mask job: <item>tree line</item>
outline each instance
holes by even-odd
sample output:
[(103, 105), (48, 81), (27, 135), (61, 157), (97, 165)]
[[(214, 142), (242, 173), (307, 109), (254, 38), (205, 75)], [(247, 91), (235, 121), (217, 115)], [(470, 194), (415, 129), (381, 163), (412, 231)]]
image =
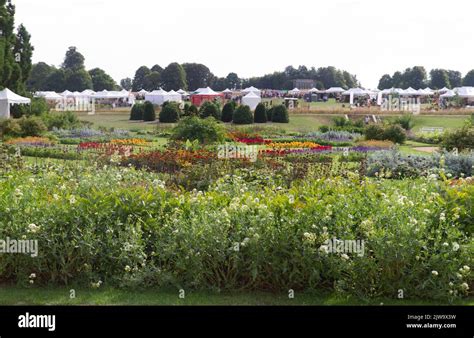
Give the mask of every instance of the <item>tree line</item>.
[(7, 88), (22, 95), (26, 94), (26, 88), (25, 83), (30, 73), (32, 65), (32, 56), (34, 48), (31, 44), (31, 36), (27, 30), (21, 23), (15, 31), (15, 7), (10, 1), (0, 0), (0, 88)]
[(463, 86), (474, 86), (474, 70), (469, 71), (463, 78), (461, 72), (453, 70), (439, 69), (432, 69), (428, 74), (425, 68), (421, 66), (413, 66), (415, 67), (405, 69), (404, 71), (397, 71), (392, 75), (384, 74), (379, 81), (378, 89), (382, 90), (394, 87), (397, 88), (406, 88), (410, 87), (417, 89), (428, 87), (435, 89), (440, 89), (445, 87), (450, 89)]

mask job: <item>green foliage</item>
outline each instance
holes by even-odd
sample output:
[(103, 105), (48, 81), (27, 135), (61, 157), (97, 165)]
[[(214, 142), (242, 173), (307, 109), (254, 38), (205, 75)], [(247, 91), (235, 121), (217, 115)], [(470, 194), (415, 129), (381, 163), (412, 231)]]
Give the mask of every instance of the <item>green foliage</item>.
[(387, 126), (375, 125), (370, 125), (366, 127), (364, 132), (366, 140), (387, 140), (391, 141), (395, 143), (402, 144), (406, 141), (406, 133), (402, 127), (397, 124)]
[(143, 120), (144, 112), (144, 104), (142, 103), (137, 103), (135, 104), (134, 104), (131, 110), (130, 119), (131, 120), (133, 120), (138, 121)]
[(222, 110), (222, 121), (225, 122), (232, 122), (233, 116), (234, 110), (235, 112), (235, 103), (232, 101), (230, 101), (225, 104)]
[(249, 106), (245, 105), (241, 105), (234, 111), (232, 120), (234, 124), (251, 124), (254, 122), (252, 113)]
[(100, 91), (107, 90), (109, 91), (116, 90), (118, 86), (117, 85), (114, 79), (103, 70), (99, 68), (95, 68), (91, 70), (89, 70), (89, 74), (91, 78), (92, 82), (92, 89), (97, 92)]
[(161, 78), (164, 89), (168, 91), (172, 90), (187, 89), (186, 78), (186, 73), (184, 69), (180, 64), (176, 63), (171, 63), (165, 68), (161, 74)]
[(269, 109), (268, 108), (266, 112), (267, 114), (267, 121), (271, 121), (273, 120), (273, 116), (274, 108), (273, 106), (271, 107)]
[(20, 125), (17, 119), (6, 119), (4, 120), (0, 120), (0, 134), (3, 140), (4, 139), (10, 137), (18, 137), (22, 135), (22, 130)]
[(276, 123), (289, 123), (289, 115), (286, 106), (282, 105), (277, 105), (276, 107), (275, 105), (272, 115), (272, 121)]
[(72, 129), (80, 127), (84, 123), (82, 123), (74, 112), (67, 111), (65, 112), (53, 112), (46, 114), (41, 115), (41, 117), (46, 126), (48, 130), (59, 129)]
[(154, 105), (150, 102), (149, 101), (145, 101), (143, 109), (143, 120), (146, 121), (155, 121), (156, 119), (156, 114)]
[(180, 116), (180, 110), (178, 104), (175, 102), (168, 102), (168, 104), (164, 105), (161, 110), (159, 114), (159, 121), (162, 123), (175, 123), (179, 120)]
[(145, 83), (145, 78), (152, 72), (149, 68), (145, 66), (142, 66), (136, 70), (135, 75), (133, 79), (132, 86), (132, 91), (137, 92), (143, 89), (144, 89)]
[(405, 114), (402, 116), (400, 116), (394, 119), (393, 124), (397, 124), (407, 131), (409, 131), (413, 128), (414, 124), (413, 115), (409, 114)]
[(257, 123), (266, 123), (267, 121), (266, 108), (264, 104), (260, 103), (256, 106), (254, 120)]
[(40, 136), (45, 132), (47, 131), (47, 128), (42, 119), (38, 117), (23, 117), (19, 119), (19, 123), (21, 130), (21, 136), (25, 137), (28, 136)]
[(215, 102), (206, 101), (200, 106), (199, 111), (199, 116), (202, 118), (206, 118), (211, 116), (215, 118), (217, 120), (221, 120), (221, 113), (219, 105)]
[(225, 138), (225, 133), (222, 125), (217, 122), (214, 118), (210, 117), (204, 119), (194, 116), (190, 117), (186, 117), (180, 120), (178, 124), (173, 130), (172, 139), (184, 141), (191, 140), (198, 140), (202, 143), (207, 144), (217, 142), (222, 142)]
[(446, 149), (450, 151), (456, 148), (459, 152), (468, 149), (474, 149), (474, 127), (468, 125), (450, 132), (447, 132), (443, 135), (442, 146)]

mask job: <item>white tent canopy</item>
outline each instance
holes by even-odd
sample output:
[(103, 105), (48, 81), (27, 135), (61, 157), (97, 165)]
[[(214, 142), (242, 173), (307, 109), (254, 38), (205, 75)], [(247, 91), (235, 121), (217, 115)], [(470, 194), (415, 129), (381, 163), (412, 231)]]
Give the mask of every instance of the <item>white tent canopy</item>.
[(261, 101), (262, 100), (260, 96), (253, 92), (250, 92), (242, 98), (242, 104), (245, 105), (249, 106), (251, 110), (254, 110)]
[(227, 94), (233, 93), (231, 92), (233, 91), (227, 88), (223, 91), (221, 92)]
[(180, 93), (176, 92), (173, 90), (172, 90), (168, 92), (167, 100), (173, 102), (182, 102), (182, 95)]
[(451, 90), (446, 87), (443, 88), (438, 90), (439, 93), (445, 93), (449, 91), (449, 90)]
[(308, 91), (311, 93), (324, 93), (324, 91), (322, 91), (314, 87)]
[(189, 95), (185, 90), (181, 89), (180, 89), (176, 92), (180, 94), (181, 95), (185, 95), (183, 96)]
[(5, 90), (0, 91), (0, 118), (9, 118), (10, 116), (10, 105), (15, 104), (30, 104), (31, 100), (28, 98), (23, 97), (19, 95), (18, 95), (7, 88), (3, 89)]
[(449, 90), (444, 93), (445, 94), (440, 95), (440, 98), (450, 98), (456, 96), (456, 94), (453, 90)]
[(324, 92), (328, 94), (343, 93), (345, 90), (343, 88), (339, 87), (332, 87), (328, 89)]
[(404, 90), (400, 94), (401, 96), (405, 96), (418, 95), (418, 91), (414, 89), (411, 87), (408, 88)]
[(261, 91), (253, 86), (247, 88), (243, 90), (242, 89), (242, 93), (247, 94), (245, 93), (250, 93), (252, 92), (258, 95), (262, 94), (261, 93)]
[(289, 93), (293, 95), (295, 94), (299, 94), (301, 91), (297, 88), (295, 88), (289, 91)]
[(57, 100), (61, 100), (64, 98), (60, 95), (53, 91), (38, 91), (40, 92), (36, 92), (35, 95), (37, 97), (41, 97), (48, 101)]
[(205, 88), (200, 88), (197, 90), (195, 95), (218, 95), (218, 93), (213, 90), (209, 87)]
[(474, 87), (459, 87), (461, 88), (457, 88), (454, 90), (457, 95), (462, 98), (474, 98)]
[(369, 91), (364, 89), (358, 88), (352, 88), (348, 90), (343, 92), (342, 95), (351, 95), (351, 93), (355, 96), (362, 96), (371, 94), (373, 93)]

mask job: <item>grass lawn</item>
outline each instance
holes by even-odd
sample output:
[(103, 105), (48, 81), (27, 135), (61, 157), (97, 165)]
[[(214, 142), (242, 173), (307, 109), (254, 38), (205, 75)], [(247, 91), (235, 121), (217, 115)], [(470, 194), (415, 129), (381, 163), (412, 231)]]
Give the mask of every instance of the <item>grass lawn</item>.
[[(40, 288), (22, 288), (9, 286), (0, 288), (0, 305), (378, 305), (382, 304), (387, 305), (448, 305), (450, 303), (418, 300), (381, 299), (365, 300), (330, 294), (306, 293), (295, 293), (294, 299), (289, 299), (288, 294), (283, 293), (279, 294), (264, 292), (226, 292), (218, 293), (214, 292), (192, 291), (187, 292), (184, 299), (179, 298), (178, 290), (162, 290), (130, 291), (106, 288), (100, 290), (84, 289), (75, 289), (76, 299), (70, 299), (70, 288)], [(461, 301), (456, 301), (453, 305), (474, 305), (474, 298), (469, 298)]]
[[(77, 113), (80, 119), (86, 121), (93, 122), (95, 128), (101, 127), (121, 129), (127, 129), (133, 131), (151, 131), (157, 128), (162, 129), (167, 129), (172, 128), (175, 124), (165, 124), (146, 122), (129, 121), (129, 113), (126, 109), (109, 112), (98, 112), (94, 115), (89, 115), (86, 113)], [(268, 127), (282, 129), (288, 132), (307, 132), (316, 131), (320, 125), (332, 125), (332, 119), (337, 115), (331, 114), (290, 114), (290, 124), (276, 124), (270, 123), (263, 125), (254, 124), (253, 126)], [(415, 132), (424, 127), (443, 127), (447, 129), (458, 128), (462, 126), (467, 118), (466, 116), (414, 116), (415, 125), (414, 130)]]

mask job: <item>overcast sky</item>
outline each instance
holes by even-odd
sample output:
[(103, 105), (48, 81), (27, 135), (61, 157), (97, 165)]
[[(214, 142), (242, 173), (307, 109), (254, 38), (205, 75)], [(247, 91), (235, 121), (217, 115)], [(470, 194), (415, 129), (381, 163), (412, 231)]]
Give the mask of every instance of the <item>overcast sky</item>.
[(258, 76), (278, 70), (283, 70), (287, 65), (326, 66), (332, 65), (356, 74), (364, 87), (376, 87), (381, 75), (421, 64), (427, 68), (444, 68), (458, 70), (464, 74), (474, 67), (474, 0), (360, 0), (333, 0), (329, 1), (301, 0), (241, 0), (237, 1), (193, 0), (156, 1), (150, 0), (13, 0), (17, 10), (16, 25), (23, 23), (32, 35), (32, 42), (35, 48), (34, 62), (42, 61), (56, 65), (61, 64), (68, 46), (76, 46), (85, 57), (87, 68), (101, 67), (118, 81), (125, 77), (133, 77), (135, 70), (142, 65), (152, 66), (158, 64), (164, 67), (171, 62), (198, 62), (207, 65), (216, 76), (225, 76), (232, 71), (243, 77)]

